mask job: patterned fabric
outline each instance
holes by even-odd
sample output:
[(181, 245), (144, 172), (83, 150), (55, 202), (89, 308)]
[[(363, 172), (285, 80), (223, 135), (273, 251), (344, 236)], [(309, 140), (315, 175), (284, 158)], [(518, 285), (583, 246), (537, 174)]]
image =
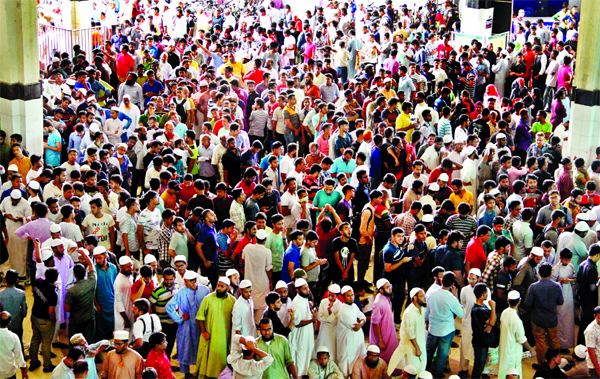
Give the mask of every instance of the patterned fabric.
[(244, 227), (246, 220), (245, 214), (243, 206), (234, 200), (231, 204), (230, 211), (230, 218), (235, 224), (235, 229), (238, 233), (238, 241), (243, 237), (244, 233)]
[(167, 289), (163, 284), (161, 284), (153, 290), (149, 300), (151, 303), (155, 305), (155, 313), (160, 319), (161, 323), (165, 323), (172, 324), (174, 323), (167, 313), (165, 308), (167, 304), (173, 296), (177, 293), (179, 289), (176, 283), (171, 290)]
[(168, 250), (173, 231), (170, 226), (169, 228), (163, 224), (159, 235), (158, 244), (159, 260), (170, 261), (171, 259), (168, 253)]
[(487, 287), (493, 288), (494, 281), (497, 274), (502, 268), (503, 257), (496, 252), (492, 252), (489, 256), (486, 266), (482, 274), (482, 282), (489, 286)]

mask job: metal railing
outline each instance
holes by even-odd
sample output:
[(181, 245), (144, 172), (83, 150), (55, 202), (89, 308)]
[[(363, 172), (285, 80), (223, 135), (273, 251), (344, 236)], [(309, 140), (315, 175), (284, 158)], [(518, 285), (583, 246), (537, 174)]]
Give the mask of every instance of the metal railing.
[(91, 63), (92, 52), (95, 48), (102, 47), (105, 40), (110, 39), (112, 34), (111, 28), (102, 26), (83, 29), (71, 30), (43, 24), (38, 24), (38, 39), (40, 64), (46, 67), (51, 64), (53, 56), (57, 52), (61, 53), (66, 52), (71, 56), (73, 53), (73, 45), (79, 45), (86, 54), (86, 59)]

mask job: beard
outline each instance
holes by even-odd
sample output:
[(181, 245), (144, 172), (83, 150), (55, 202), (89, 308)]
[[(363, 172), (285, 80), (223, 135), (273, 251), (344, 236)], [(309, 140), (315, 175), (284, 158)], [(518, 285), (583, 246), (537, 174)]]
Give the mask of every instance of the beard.
[(288, 299), (288, 296), (280, 296), (280, 301), (281, 299), (282, 304), (286, 304)]
[(272, 341), (274, 338), (274, 336), (273, 332), (269, 338), (268, 338), (264, 336), (262, 336), (262, 339), (266, 342)]
[(299, 293), (298, 291), (298, 295), (304, 298), (308, 298), (309, 296), (307, 292), (306, 294), (300, 291)]
[(133, 86), (133, 84), (137, 81), (132, 79), (132, 80), (127, 79), (126, 82), (127, 85), (129, 86)]
[(426, 302), (418, 302), (419, 306), (422, 307), (426, 307)]
[(217, 290), (216, 292), (216, 296), (219, 298), (225, 298), (227, 295), (227, 291), (225, 291), (221, 292)]
[(392, 295), (392, 293), (389, 293), (385, 291), (383, 291), (383, 295), (387, 297), (391, 297)]
[(379, 360), (372, 362), (370, 359), (366, 358), (365, 357), (365, 362), (368, 367), (372, 369), (374, 368), (378, 365), (379, 361)]

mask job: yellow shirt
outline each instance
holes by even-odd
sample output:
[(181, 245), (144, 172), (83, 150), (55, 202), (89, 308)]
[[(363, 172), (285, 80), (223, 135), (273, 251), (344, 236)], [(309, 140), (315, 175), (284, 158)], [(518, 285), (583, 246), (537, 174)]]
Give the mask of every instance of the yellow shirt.
[[(399, 116), (396, 121), (396, 130), (399, 131), (403, 129), (408, 128), (411, 124), (412, 122), (409, 114), (402, 112)], [(407, 140), (411, 142), (411, 137), (414, 130), (414, 128), (409, 128), (411, 129), (405, 130), (407, 134)]]
[(389, 90), (389, 91), (386, 89), (384, 89), (381, 91), (387, 101), (388, 100), (393, 97), (397, 97), (396, 92), (392, 89)]
[(225, 66), (232, 66), (233, 70), (233, 74), (236, 76), (241, 77), (245, 74), (245, 69), (242, 63), (237, 61), (234, 63), (228, 62), (224, 64), (220, 67), (219, 72), (222, 76), (224, 74), (224, 70)]
[(472, 212), (474, 208), (474, 199), (472, 194), (464, 188), (462, 188), (460, 196), (453, 192), (450, 196), (449, 199), (453, 202), (456, 208), (458, 208), (458, 205), (463, 202), (469, 204), (471, 207)]

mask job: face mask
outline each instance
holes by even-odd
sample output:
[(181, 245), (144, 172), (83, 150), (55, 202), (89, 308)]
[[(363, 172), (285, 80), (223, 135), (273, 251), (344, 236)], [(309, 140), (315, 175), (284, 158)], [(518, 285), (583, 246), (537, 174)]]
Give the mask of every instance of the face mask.
[(117, 154), (118, 159), (119, 158), (123, 158), (123, 155), (118, 153)]
[(299, 202), (304, 203), (308, 201), (308, 197), (306, 197), (302, 199), (299, 199)]

